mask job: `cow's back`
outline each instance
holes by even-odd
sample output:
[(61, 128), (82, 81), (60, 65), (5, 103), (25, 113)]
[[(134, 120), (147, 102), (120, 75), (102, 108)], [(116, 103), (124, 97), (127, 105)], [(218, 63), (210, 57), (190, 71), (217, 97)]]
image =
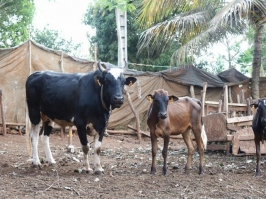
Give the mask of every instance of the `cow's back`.
[(169, 104), (168, 107), (168, 114), (170, 122), (170, 131), (172, 135), (175, 135), (183, 133), (187, 128), (192, 126), (193, 125), (201, 125), (201, 121), (202, 109), (200, 101), (197, 100), (189, 97), (180, 97), (179, 100)]
[[(57, 119), (69, 121), (74, 116), (76, 111), (79, 111), (77, 106), (82, 106), (81, 98), (94, 100), (90, 94), (93, 90), (93, 73), (84, 74), (80, 74), (76, 73), (75, 74), (61, 73), (46, 71), (44, 72), (36, 72), (30, 75), (27, 80), (26, 85), (26, 95), (28, 107), (40, 112), (46, 115), (52, 119)], [(87, 101), (83, 103), (89, 103)]]

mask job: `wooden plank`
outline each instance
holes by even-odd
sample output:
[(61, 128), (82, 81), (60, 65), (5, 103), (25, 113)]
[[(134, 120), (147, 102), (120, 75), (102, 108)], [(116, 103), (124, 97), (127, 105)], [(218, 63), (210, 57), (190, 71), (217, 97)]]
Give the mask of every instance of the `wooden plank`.
[(246, 106), (244, 107), (237, 107), (233, 106), (235, 107), (229, 106), (229, 110), (232, 111), (241, 112), (239, 111), (246, 112), (247, 112), (247, 107)]
[(244, 122), (248, 121), (252, 121), (253, 120), (253, 116), (252, 115), (250, 116), (239, 117), (229, 118), (225, 121), (228, 121), (226, 122), (230, 124), (231, 123)]
[(231, 124), (227, 124), (227, 129), (233, 131), (237, 131), (243, 129), (239, 126), (238, 126)]
[(252, 121), (247, 121), (249, 122), (244, 122), (236, 123), (237, 126), (252, 126)]
[(226, 141), (227, 139), (228, 129), (227, 131), (226, 124), (226, 118), (224, 114), (222, 113), (217, 113), (208, 115), (202, 117), (205, 128), (205, 130), (207, 135), (208, 141)]
[[(247, 107), (247, 104), (243, 103), (228, 103), (229, 106), (242, 107)], [(217, 105), (218, 107), (219, 102), (215, 101), (205, 101), (205, 104), (208, 105)]]
[(225, 144), (210, 144), (208, 145), (207, 146), (207, 150), (211, 150), (214, 151), (218, 150), (222, 150), (226, 151), (227, 149), (227, 145)]

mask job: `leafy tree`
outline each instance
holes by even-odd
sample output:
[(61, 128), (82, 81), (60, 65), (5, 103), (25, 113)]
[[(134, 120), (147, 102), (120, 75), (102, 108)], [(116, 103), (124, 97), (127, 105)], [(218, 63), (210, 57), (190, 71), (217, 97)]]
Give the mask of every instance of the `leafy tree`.
[(69, 39), (68, 40), (60, 36), (59, 32), (56, 30), (50, 30), (46, 27), (45, 26), (43, 30), (34, 30), (32, 34), (32, 39), (39, 44), (40, 44), (48, 48), (50, 48), (56, 50), (60, 50), (70, 54), (75, 55), (76, 52), (81, 45), (82, 44), (74, 44), (71, 38)]
[[(198, 0), (194, 1), (178, 0), (143, 0), (142, 3), (139, 20), (143, 28), (148, 28), (142, 35), (140, 41), (141, 45), (140, 50), (152, 44), (153, 48), (151, 49), (161, 49), (174, 39), (176, 39), (183, 45), (173, 54), (173, 62), (177, 63), (208, 47), (212, 43), (219, 41), (229, 34), (242, 34), (246, 27), (248, 21), (255, 30), (254, 39), (254, 46), (252, 66), (252, 82), (251, 86), (252, 90), (252, 97), (256, 99), (259, 98), (259, 78), (261, 63), (261, 58), (263, 34), (263, 27), (266, 22), (265, 18), (266, 12), (266, 0), (233, 0), (227, 3), (222, 0)], [(157, 41), (159, 37), (160, 45)]]
[[(90, 49), (90, 53), (94, 55), (94, 45), (97, 44), (98, 50), (97, 56), (99, 60), (110, 62), (117, 65), (117, 50), (118, 46), (117, 41), (116, 25), (114, 21), (115, 19), (115, 13), (106, 9), (100, 9), (90, 5), (84, 17), (84, 23), (96, 29), (96, 35), (92, 36), (88, 35), (89, 40), (92, 45)], [(169, 66), (172, 54), (175, 50), (178, 43), (174, 40), (169, 46), (169, 50), (168, 50), (161, 54), (155, 51), (151, 53), (147, 50), (145, 50), (137, 56), (138, 49), (137, 47), (139, 35), (141, 31), (138, 27), (138, 24), (136, 23), (137, 17), (137, 11), (132, 12), (128, 12), (127, 15), (128, 25), (127, 23), (128, 45), (128, 52), (129, 68), (145, 71), (158, 71), (166, 69), (168, 67), (156, 67), (159, 66)], [(130, 64), (132, 63), (142, 63), (143, 65)]]
[(0, 17), (0, 47), (2, 48), (11, 47), (15, 46), (28, 39), (28, 32), (27, 27), (31, 24), (34, 14), (35, 9), (34, 6), (33, 0), (0, 0), (0, 8), (1, 12)]

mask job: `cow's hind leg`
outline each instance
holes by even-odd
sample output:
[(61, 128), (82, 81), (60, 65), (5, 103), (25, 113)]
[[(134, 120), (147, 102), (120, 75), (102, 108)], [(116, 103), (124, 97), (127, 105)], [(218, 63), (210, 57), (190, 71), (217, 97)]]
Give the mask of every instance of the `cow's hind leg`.
[(256, 171), (255, 176), (257, 177), (261, 175), (260, 166), (261, 153), (260, 150), (260, 140), (256, 134), (255, 135), (255, 140), (254, 138), (256, 149), (256, 155), (257, 159), (256, 164)]
[(101, 144), (101, 142), (99, 140), (99, 135), (97, 132), (94, 136), (94, 165), (95, 171), (94, 173), (98, 175), (102, 174), (104, 171), (104, 170), (101, 165), (100, 160)]
[(39, 136), (40, 124), (34, 125), (33, 123), (32, 125), (31, 132), (30, 132), (32, 147), (32, 161), (34, 166), (38, 166), (42, 165), (40, 164), (40, 160), (38, 154), (38, 144)]
[(199, 127), (194, 127), (192, 131), (193, 131), (197, 145), (200, 157), (199, 168), (199, 175), (202, 175), (203, 173), (204, 156), (204, 146), (201, 133), (205, 133), (206, 132), (201, 132), (205, 129), (201, 129), (205, 127), (197, 126)]
[(49, 137), (51, 133), (53, 128), (53, 124), (55, 124), (50, 120), (49, 119), (43, 122), (43, 131), (45, 132), (42, 132), (41, 137), (42, 143), (44, 144), (44, 148), (46, 157), (46, 161), (51, 164), (55, 164), (56, 162), (53, 157), (50, 149), (49, 138)]
[(189, 174), (189, 171), (191, 167), (192, 161), (192, 157), (194, 153), (195, 150), (193, 144), (190, 134), (190, 129), (187, 129), (182, 135), (184, 140), (186, 144), (188, 149), (188, 153), (187, 162), (185, 168), (185, 174)]

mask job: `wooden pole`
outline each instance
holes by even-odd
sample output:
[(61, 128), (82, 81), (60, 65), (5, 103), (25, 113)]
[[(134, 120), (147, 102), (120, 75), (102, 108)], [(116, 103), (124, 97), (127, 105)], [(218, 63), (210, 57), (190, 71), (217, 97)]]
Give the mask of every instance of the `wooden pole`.
[(228, 87), (226, 84), (224, 87), (224, 111), (226, 112), (226, 116), (228, 119), (229, 114), (228, 110), (229, 112), (228, 105)]
[(129, 92), (125, 89), (126, 93), (128, 97), (129, 104), (132, 111), (135, 116), (136, 120), (136, 128), (137, 132), (138, 140), (141, 141), (140, 124), (139, 118), (138, 114), (134, 108)]
[(191, 97), (194, 98), (195, 98), (194, 86), (192, 85), (190, 85), (190, 89)]
[(0, 90), (0, 101), (1, 115), (2, 119), (3, 133), (4, 137), (6, 134), (6, 127), (5, 120), (4, 112), (3, 108), (4, 110), (3, 106), (2, 95), (2, 90)]
[(207, 86), (207, 82), (204, 82), (203, 84), (202, 99), (201, 98), (202, 104), (202, 116), (205, 116), (205, 102), (206, 94)]

